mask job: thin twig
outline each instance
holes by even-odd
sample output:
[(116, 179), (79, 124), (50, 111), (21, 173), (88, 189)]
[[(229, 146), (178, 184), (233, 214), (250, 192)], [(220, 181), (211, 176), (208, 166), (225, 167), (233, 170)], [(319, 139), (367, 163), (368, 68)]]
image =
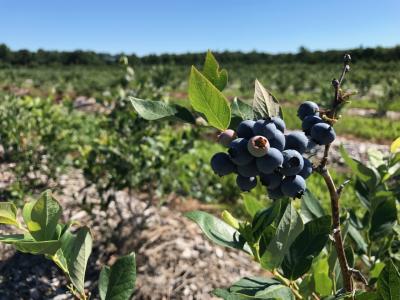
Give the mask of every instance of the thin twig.
[(320, 300), (320, 299), (313, 291), (312, 296), (315, 300)]
[(338, 195), (340, 196), (345, 186), (349, 183), (350, 183), (350, 180), (348, 179), (346, 180), (341, 184), (337, 190)]
[(362, 282), (363, 282), (364, 285), (368, 285), (368, 281), (367, 280), (360, 271), (356, 269), (350, 268), (350, 270), (353, 274), (356, 279)]
[(345, 253), (343, 241), (340, 227), (339, 200), (340, 196), (337, 192), (335, 185), (329, 172), (326, 168), (320, 171), (320, 172), (328, 188), (331, 200), (332, 219), (333, 229), (333, 237), (335, 241), (334, 243), (338, 258), (339, 263), (343, 278), (344, 287), (347, 292), (351, 292), (353, 290), (352, 277), (352, 273), (350, 270)]
[[(333, 235), (334, 243), (343, 279), (343, 285), (346, 292), (353, 292), (353, 287), (352, 276), (354, 272), (352, 272), (348, 264), (344, 249), (343, 239), (341, 234), (340, 223), (340, 214), (339, 205), (340, 193), (344, 186), (341, 188), (337, 189), (329, 172), (326, 167), (328, 160), (329, 152), (331, 144), (325, 146), (323, 157), (319, 165), (316, 169), (317, 172), (321, 174), (328, 188), (330, 194), (332, 215)], [(331, 109), (326, 112), (325, 116), (327, 121), (333, 125), (336, 118), (337, 109), (342, 102), (340, 86), (344, 79), (345, 75), (349, 70), (350, 55), (346, 54), (344, 58), (344, 66), (341, 74), (339, 80), (333, 79), (332, 84), (335, 91)]]

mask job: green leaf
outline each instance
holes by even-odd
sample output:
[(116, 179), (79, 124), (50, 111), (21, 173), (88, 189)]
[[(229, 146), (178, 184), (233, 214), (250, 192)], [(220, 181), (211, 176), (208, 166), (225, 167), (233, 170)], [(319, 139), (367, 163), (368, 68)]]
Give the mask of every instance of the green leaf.
[(342, 156), (346, 163), (359, 179), (364, 182), (373, 187), (377, 185), (380, 179), (379, 176), (378, 172), (372, 168), (370, 168), (366, 166), (357, 160), (350, 157), (345, 149), (344, 148), (342, 144), (340, 147), (340, 152)]
[(196, 124), (196, 120), (194, 116), (190, 110), (185, 107), (178, 105), (174, 104), (173, 107), (175, 108), (176, 112), (174, 116), (175, 118), (188, 123), (192, 124)]
[(47, 241), (24, 241), (13, 243), (17, 250), (21, 252), (34, 254), (35, 255), (43, 254), (49, 255), (53, 255), (59, 250), (61, 246), (61, 242), (58, 240), (51, 240)]
[(312, 266), (312, 277), (316, 293), (317, 293), (321, 296), (327, 296), (331, 294), (332, 290), (332, 282), (329, 277), (328, 272), (329, 272), (329, 268), (328, 261), (326, 257), (320, 257)]
[(270, 278), (254, 277), (244, 277), (237, 282), (233, 284), (230, 288), (224, 289), (218, 289), (213, 291), (213, 294), (224, 299), (230, 300), (243, 299), (267, 299), (294, 300), (295, 298), (292, 292), (289, 287), (283, 285), (278, 281)]
[(393, 228), (394, 231), (398, 236), (400, 239), (400, 225), (398, 224), (396, 224)]
[(376, 168), (376, 169), (383, 165), (385, 163), (384, 158), (385, 158), (384, 154), (380, 151), (376, 149), (372, 148), (371, 148), (367, 150), (369, 161), (372, 167)]
[(289, 203), (278, 225), (275, 235), (267, 247), (265, 252), (261, 255), (261, 264), (264, 268), (269, 269), (273, 269), (280, 266), (283, 260), (285, 255), (290, 247), (297, 237), (303, 230), (304, 226), (301, 218), (291, 203)]
[(352, 225), (350, 223), (349, 228), (349, 235), (356, 244), (357, 248), (358, 251), (362, 251), (363, 254), (367, 253), (367, 250), (368, 246), (364, 239), (360, 233), (360, 231)]
[(195, 123), (195, 119), (192, 113), (185, 107), (174, 104), (168, 104), (162, 101), (144, 100), (133, 97), (128, 97), (137, 113), (143, 118), (147, 120), (155, 120), (172, 117), (179, 119), (179, 120), (193, 124)]
[(0, 242), (6, 243), (7, 244), (11, 244), (22, 241), (28, 239), (22, 234), (16, 234), (6, 235), (0, 234)]
[(228, 101), (222, 93), (205, 77), (194, 67), (192, 68), (189, 80), (189, 97), (192, 105), (195, 110), (205, 115), (209, 124), (217, 129), (224, 130), (228, 128), (230, 122), (231, 116), (230, 105), (229, 107)]
[(373, 278), (379, 278), (380, 273), (381, 273), (385, 266), (386, 265), (382, 262), (377, 262), (379, 263), (376, 263), (370, 271), (370, 277)]
[(357, 179), (355, 183), (355, 189), (356, 195), (362, 205), (369, 210), (371, 205), (369, 197), (369, 191), (367, 186), (361, 180)]
[(132, 254), (119, 258), (111, 268), (105, 266), (102, 270), (100, 274), (99, 285), (99, 291), (101, 300), (129, 300), (134, 290), (136, 278), (136, 269), (135, 256), (133, 252)]
[(361, 292), (360, 294), (356, 295), (355, 300), (381, 300), (381, 297), (380, 297), (378, 292), (374, 291), (372, 292)]
[(259, 201), (253, 195), (249, 194), (242, 194), (244, 205), (247, 212), (251, 217), (254, 217), (258, 211), (259, 211), (264, 208), (264, 205)]
[(294, 280), (302, 276), (311, 268), (313, 260), (323, 249), (328, 239), (331, 229), (331, 220), (330, 216), (323, 216), (307, 223), (304, 228), (303, 232), (299, 235), (291, 246), (288, 253), (285, 256), (282, 267), (285, 277)]
[(353, 268), (354, 267), (355, 259), (354, 252), (351, 246), (350, 245), (346, 245), (344, 249), (345, 253), (348, 263), (349, 267)]
[(14, 203), (10, 202), (0, 202), (0, 224), (4, 224), (18, 226), (19, 224), (17, 220), (17, 209)]
[(382, 271), (378, 279), (377, 285), (379, 289), (377, 289), (383, 300), (396, 300), (400, 299), (400, 276), (399, 272), (396, 267), (390, 259)]
[(44, 241), (37, 241), (33, 240), (29, 234), (25, 235), (21, 234), (15, 234), (11, 235), (0, 235), (0, 242), (13, 245), (17, 250), (24, 253), (28, 253), (36, 255), (40, 254), (53, 255), (57, 252), (61, 245), (60, 241), (56, 240)]
[(253, 106), (253, 112), (256, 119), (264, 119), (272, 117), (279, 116), (283, 118), (282, 110), (277, 99), (267, 90), (263, 87), (261, 83), (256, 79), (255, 84), (255, 89), (253, 103), (252, 108)]
[(51, 191), (48, 190), (41, 194), (38, 200), (32, 202), (28, 202), (23, 209), (23, 217), (29, 231), (35, 240), (40, 241), (44, 241), (51, 240), (54, 238), (56, 227), (62, 212), (62, 208), (52, 195)]
[(239, 232), (229, 225), (217, 218), (205, 212), (199, 211), (192, 211), (185, 214), (186, 217), (197, 223), (200, 228), (203, 232), (210, 240), (219, 245), (232, 248), (239, 249), (251, 254), (251, 251), (248, 246), (245, 242), (241, 237)]
[(64, 233), (61, 238), (61, 248), (56, 254), (57, 264), (66, 272), (75, 288), (81, 293), (84, 293), (84, 281), (86, 270), (88, 260), (92, 250), (92, 239), (89, 227), (83, 227), (78, 230), (76, 234), (71, 233), (69, 230)]
[[(398, 176), (400, 172), (400, 163), (398, 162), (396, 163), (395, 163), (388, 168), (387, 172), (384, 176), (382, 180), (382, 181), (386, 181), (390, 179), (394, 176)], [(400, 153), (398, 153), (399, 158), (400, 157)]]
[(23, 215), (23, 219), (30, 232), (32, 232), (40, 230), (40, 224), (37, 223), (32, 221), (31, 218), (31, 214), (34, 204), (35, 206), (36, 200), (28, 202), (24, 205), (22, 215)]
[(109, 266), (103, 266), (99, 276), (99, 284), (98, 289), (99, 287), (99, 295), (101, 300), (102, 300), (106, 299), (109, 282), (109, 281), (111, 270)]
[(307, 222), (313, 219), (321, 217), (325, 215), (324, 209), (322, 207), (319, 200), (307, 189), (306, 190), (301, 199), (301, 215), (304, 221)]
[(377, 206), (373, 212), (371, 219), (371, 226), (369, 232), (371, 239), (378, 239), (386, 236), (392, 232), (393, 227), (396, 223), (397, 219), (396, 200), (394, 199), (387, 199), (382, 202)]
[(304, 276), (303, 277), (299, 285), (299, 292), (304, 298), (305, 299), (311, 299), (312, 295), (314, 292), (313, 281), (312, 274), (308, 274)]
[(266, 228), (273, 223), (278, 216), (280, 212), (281, 208), (281, 201), (275, 201), (272, 206), (269, 207), (264, 209), (257, 212), (253, 219), (252, 224), (253, 235), (256, 240), (258, 240)]
[(247, 298), (243, 297), (242, 297), (238, 295), (234, 295), (229, 292), (229, 289), (216, 288), (218, 289), (214, 289), (211, 293), (215, 296), (221, 298), (225, 300), (242, 300)]
[(225, 210), (221, 213), (221, 215), (223, 221), (232, 227), (236, 229), (239, 229), (240, 225), (239, 226), (239, 222), (229, 211)]
[(253, 111), (252, 106), (235, 97), (231, 104), (232, 114), (233, 115), (238, 117), (242, 120), (250, 120), (254, 119), (254, 115)]
[(400, 150), (400, 137), (399, 137), (391, 144), (390, 149), (391, 153), (396, 153), (399, 148)]
[(221, 91), (226, 87), (228, 80), (228, 75), (227, 71), (223, 68), (220, 72), (219, 69), (219, 65), (217, 61), (211, 52), (212, 51), (208, 51), (206, 55), (206, 57), (203, 69), (203, 74), (217, 89)]
[(177, 113), (176, 109), (172, 106), (162, 101), (144, 100), (133, 97), (128, 97), (137, 113), (143, 118), (147, 120), (154, 120), (161, 119), (167, 117), (173, 116)]

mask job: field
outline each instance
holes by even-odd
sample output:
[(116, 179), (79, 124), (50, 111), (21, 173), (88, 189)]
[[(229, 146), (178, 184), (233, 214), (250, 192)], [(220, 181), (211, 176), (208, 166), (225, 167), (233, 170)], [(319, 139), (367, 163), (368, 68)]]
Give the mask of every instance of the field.
[[(96, 240), (93, 257), (89, 262), (91, 269), (88, 280), (96, 286), (100, 264), (112, 261), (117, 255), (134, 250), (138, 256), (138, 288), (135, 295), (139, 299), (150, 299), (153, 291), (154, 300), (169, 297), (185, 300), (189, 294), (205, 300), (212, 288), (232, 282), (232, 278), (222, 276), (221, 268), (230, 268), (235, 278), (244, 276), (238, 264), (248, 266), (246, 274), (263, 274), (261, 270), (250, 266), (251, 262), (231, 251), (221, 255), (221, 250), (200, 238), (198, 230), (182, 220), (181, 213), (188, 210), (204, 209), (217, 215), (225, 208), (231, 208), (237, 217), (245, 218), (243, 202), (246, 197), (253, 197), (264, 203), (271, 203), (261, 185), (243, 197), (233, 177), (220, 178), (214, 174), (209, 164), (211, 156), (223, 148), (216, 143), (217, 131), (208, 127), (184, 125), (168, 120), (150, 123), (137, 115), (126, 97), (133, 96), (149, 100), (157, 100), (189, 107), (187, 90), (190, 65), (174, 64), (150, 64), (140, 63), (126, 67), (116, 63), (105, 66), (61, 65), (49, 66), (3, 66), (0, 70), (0, 199), (14, 202), (20, 208), (28, 198), (36, 197), (48, 188), (52, 189), (65, 207), (64, 218), (75, 215), (77, 221), (91, 226)], [(366, 210), (357, 198), (355, 187), (355, 175), (346, 165), (338, 149), (341, 142), (352, 156), (365, 161), (373, 159), (377, 150), (387, 156), (390, 145), (400, 134), (400, 61), (369, 62), (357, 61), (343, 83), (345, 90), (358, 90), (343, 111), (335, 129), (338, 136), (329, 162), (335, 183), (339, 185), (347, 179), (351, 179), (342, 196), (342, 204), (361, 218)], [(262, 64), (240, 63), (222, 64), (229, 72), (229, 83), (225, 91), (231, 101), (236, 97), (249, 102), (253, 96), (255, 77), (274, 94), (283, 107), (284, 119), (289, 130), (300, 130), (301, 124), (296, 115), (298, 105), (308, 99), (325, 106), (333, 99), (331, 80), (340, 73), (341, 65), (321, 62), (312, 64), (299, 61), (295, 63), (268, 63)], [(69, 299), (60, 272), (51, 267), (31, 271), (33, 263), (49, 265), (45, 259), (25, 260), (8, 246), (0, 246), (0, 283), (0, 299), (44, 299), (56, 294), (62, 299)], [(330, 210), (328, 191), (322, 188), (322, 178), (314, 173), (307, 182), (309, 188), (321, 201), (323, 208)], [(212, 261), (209, 266), (195, 267), (192, 260), (208, 258)], [(198, 274), (205, 272), (216, 274), (208, 281)], [(21, 264), (21, 273), (13, 272), (12, 263)], [(40, 272), (42, 280), (33, 279), (33, 272)], [(185, 227), (181, 236), (173, 232)], [(171, 290), (161, 291), (163, 286), (171, 286)], [(9, 289), (18, 286), (17, 295)], [(189, 241), (194, 235), (197, 245)], [(51, 282), (52, 276), (60, 279)], [(181, 254), (183, 259), (173, 258)], [(94, 292), (93, 299), (99, 296)]]

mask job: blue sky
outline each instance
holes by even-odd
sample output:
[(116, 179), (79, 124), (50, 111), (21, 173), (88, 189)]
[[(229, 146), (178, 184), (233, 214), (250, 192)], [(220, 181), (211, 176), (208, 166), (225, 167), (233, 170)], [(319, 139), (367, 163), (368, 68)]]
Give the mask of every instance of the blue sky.
[(338, 49), (362, 46), (391, 46), (400, 44), (400, 0), (394, 0), (353, 0), (342, 1), (280, 0), (273, 1), (233, 0), (211, 0), (185, 1), (181, 0), (135, 1), (70, 0), (66, 1), (54, 0), (10, 0), (6, 1), (0, 0), (0, 43), (5, 43), (13, 49), (23, 49), (72, 50), (79, 49), (118, 53), (122, 52), (143, 55), (151, 53), (175, 53), (204, 51), (208, 49), (217, 50), (265, 51), (273, 53), (282, 52), (296, 52), (301, 45), (313, 50)]

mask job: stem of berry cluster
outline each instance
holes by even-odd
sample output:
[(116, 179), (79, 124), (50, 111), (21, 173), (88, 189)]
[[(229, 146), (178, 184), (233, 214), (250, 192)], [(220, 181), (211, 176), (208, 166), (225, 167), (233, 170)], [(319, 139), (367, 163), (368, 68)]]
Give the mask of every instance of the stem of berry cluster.
[[(353, 272), (348, 263), (345, 253), (342, 235), (341, 236), (340, 221), (340, 211), (339, 206), (340, 192), (336, 187), (334, 182), (326, 166), (328, 161), (328, 157), (331, 144), (325, 146), (323, 157), (319, 165), (316, 169), (322, 176), (328, 188), (331, 202), (332, 217), (333, 233), (334, 243), (343, 279), (343, 285), (346, 292), (353, 292), (353, 285), (352, 278)], [(337, 109), (343, 101), (341, 97), (341, 92), (340, 87), (346, 73), (349, 71), (350, 55), (346, 54), (344, 58), (344, 65), (342, 73), (339, 80), (333, 79), (332, 84), (335, 90), (335, 93), (331, 109), (326, 112), (327, 121), (333, 124), (336, 118)]]

